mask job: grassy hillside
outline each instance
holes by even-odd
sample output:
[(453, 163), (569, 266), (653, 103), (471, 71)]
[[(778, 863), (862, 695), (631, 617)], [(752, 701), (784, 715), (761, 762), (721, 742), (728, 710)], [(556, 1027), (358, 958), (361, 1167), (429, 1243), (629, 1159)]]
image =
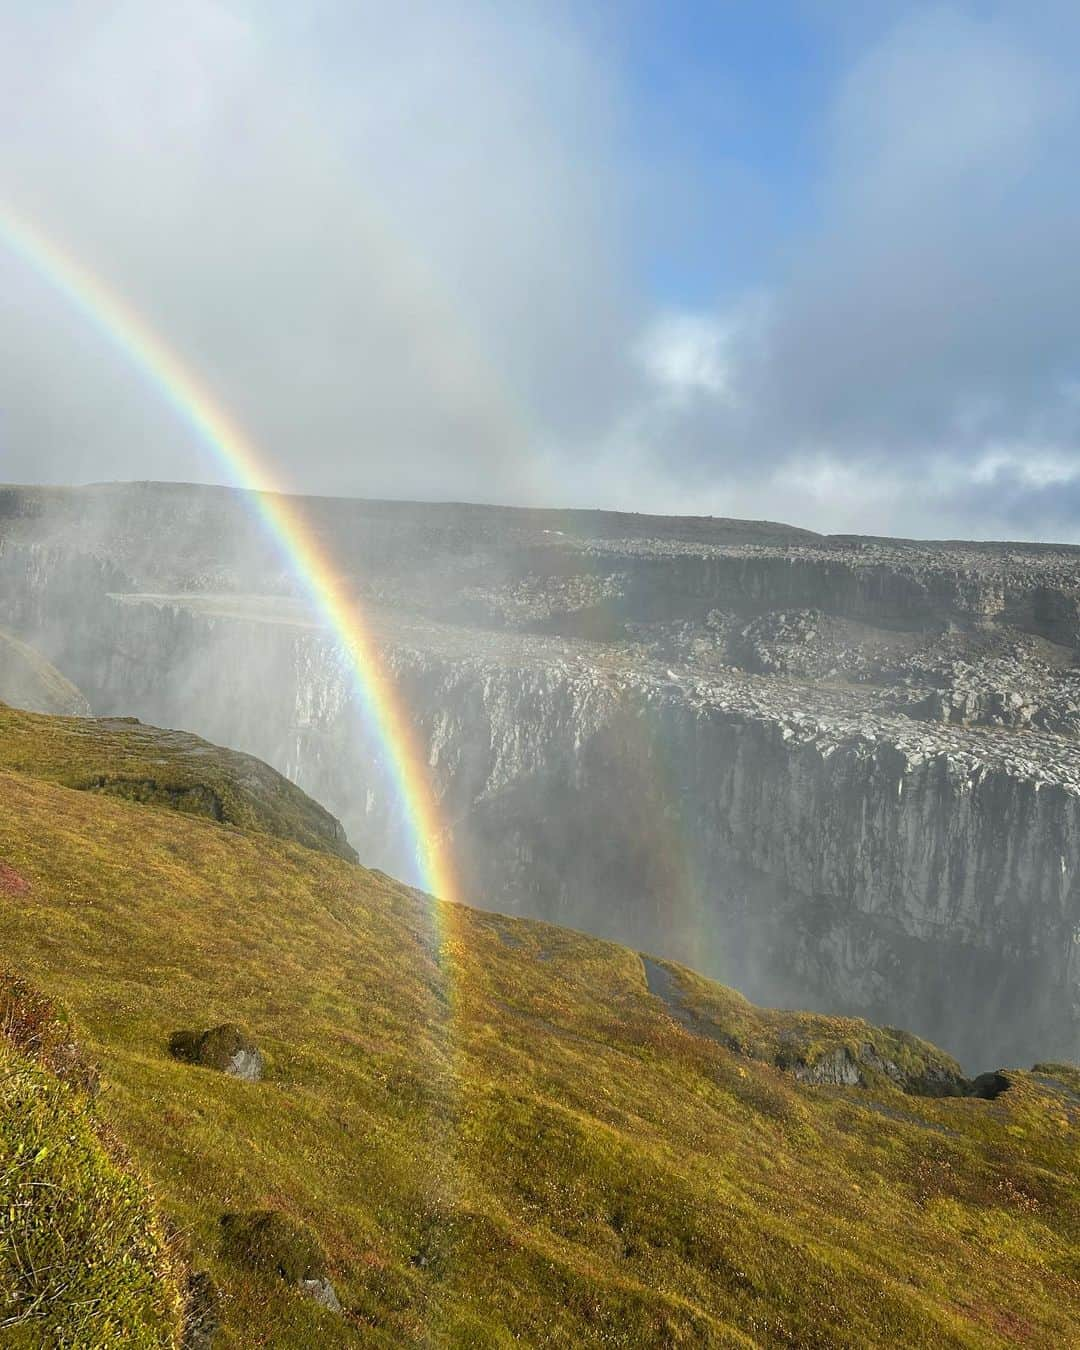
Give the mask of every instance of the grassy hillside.
[[(158, 1205), (219, 1291), (220, 1347), (397, 1346), (1058, 1346), (1080, 1341), (1080, 1075), (1062, 1066), (1007, 1074), (1008, 1089), (994, 1099), (921, 1093), (959, 1090), (953, 1063), (920, 1041), (851, 1020), (767, 1012), (681, 969), (569, 931), (433, 903), (418, 893), (337, 857), (209, 818), (64, 786), (100, 771), (102, 745), (72, 737), (70, 724), (3, 717), (0, 738), (0, 949), (3, 959), (67, 1006), (103, 1078), (96, 1109), (152, 1183)], [(171, 1057), (172, 1034), (228, 1022), (246, 1029), (267, 1059), (264, 1080), (250, 1083)], [(267, 1213), (296, 1236), (289, 1270), (325, 1261), (344, 1312), (325, 1310), (277, 1274), (278, 1257), (264, 1259)], [(857, 1072), (864, 1086), (813, 1086), (814, 1066)], [(131, 741), (125, 772), (142, 773)]]
[(43, 713), (76, 716), (89, 715), (90, 709), (84, 695), (36, 650), (0, 628), (0, 702)]

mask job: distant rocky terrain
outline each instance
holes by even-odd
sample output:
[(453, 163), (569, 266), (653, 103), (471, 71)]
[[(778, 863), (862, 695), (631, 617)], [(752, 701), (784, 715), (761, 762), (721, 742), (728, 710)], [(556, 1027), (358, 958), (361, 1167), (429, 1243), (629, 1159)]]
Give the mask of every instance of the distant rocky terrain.
[[(854, 1013), (910, 1027), (954, 1051), (970, 1068), (1080, 1052), (1080, 600), (1080, 549), (1062, 546), (827, 537), (768, 523), (311, 498), (303, 511), (355, 593), (423, 740), (464, 894), (490, 908), (565, 923), (694, 965), (762, 1001)], [(409, 879), (409, 852), (379, 747), (361, 717), (349, 671), (241, 493), (153, 484), (62, 490), (0, 490), (0, 625), (42, 653), (105, 715), (130, 714), (193, 731), (268, 759), (341, 818), (361, 859)]]

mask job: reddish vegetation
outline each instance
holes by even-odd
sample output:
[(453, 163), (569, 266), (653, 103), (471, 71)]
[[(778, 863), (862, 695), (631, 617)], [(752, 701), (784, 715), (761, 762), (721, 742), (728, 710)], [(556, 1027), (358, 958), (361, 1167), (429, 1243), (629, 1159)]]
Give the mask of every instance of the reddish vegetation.
[(30, 883), (11, 867), (0, 860), (0, 894), (19, 895), (26, 894), (30, 889)]
[(30, 986), (26, 981), (7, 971), (0, 971), (0, 1034), (24, 1053), (41, 1059), (50, 1043), (57, 1039), (58, 1019), (53, 1003)]
[(78, 1089), (91, 1094), (96, 1093), (99, 1081), (98, 1069), (84, 1054), (75, 1040), (66, 1016), (53, 1002), (15, 974), (0, 969), (0, 1035), (19, 1051), (36, 1060), (60, 1078)]

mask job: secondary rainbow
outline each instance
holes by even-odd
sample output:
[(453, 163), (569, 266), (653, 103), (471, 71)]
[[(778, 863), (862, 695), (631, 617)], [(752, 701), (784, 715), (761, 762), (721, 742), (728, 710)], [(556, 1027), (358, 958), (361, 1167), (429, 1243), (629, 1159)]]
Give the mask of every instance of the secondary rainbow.
[(361, 706), (383, 745), (396, 793), (408, 822), (421, 886), (442, 900), (457, 900), (455, 881), (429, 777), (411, 729), (409, 717), (377, 653), (360, 608), (338, 580), (333, 563), (305, 520), (296, 499), (286, 496), (273, 486), (255, 446), (215, 401), (192, 372), (120, 295), (36, 228), (0, 206), (0, 240), (89, 319), (152, 383), (218, 459), (235, 485), (251, 492), (254, 505), (315, 607), (335, 635), (348, 658)]

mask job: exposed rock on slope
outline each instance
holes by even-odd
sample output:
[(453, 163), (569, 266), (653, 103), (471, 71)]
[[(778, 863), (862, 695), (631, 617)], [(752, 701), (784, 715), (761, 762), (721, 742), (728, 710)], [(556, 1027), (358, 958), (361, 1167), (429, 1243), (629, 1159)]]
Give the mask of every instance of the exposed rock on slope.
[(252, 1040), (239, 1028), (229, 1023), (203, 1031), (181, 1030), (173, 1033), (169, 1041), (170, 1053), (177, 1059), (219, 1071), (247, 1082), (258, 1082), (262, 1077), (264, 1066), (263, 1056)]

